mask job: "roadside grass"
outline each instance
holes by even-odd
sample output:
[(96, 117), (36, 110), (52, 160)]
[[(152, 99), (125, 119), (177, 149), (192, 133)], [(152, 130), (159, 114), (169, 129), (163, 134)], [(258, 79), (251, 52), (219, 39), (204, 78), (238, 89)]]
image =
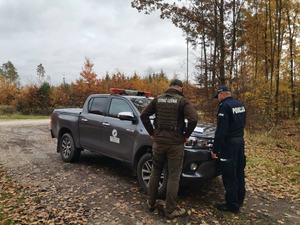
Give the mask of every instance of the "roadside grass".
[(300, 201), (300, 167), (299, 163), (300, 159), (300, 144), (299, 140), (300, 136), (300, 129), (297, 124), (300, 121), (296, 120), (288, 124), (285, 124), (268, 133), (246, 133), (246, 146), (247, 164), (246, 171), (249, 188), (259, 191), (265, 191), (278, 198), (282, 198), (289, 197), (293, 200)]
[(0, 120), (12, 120), (29, 119), (48, 119), (49, 117), (50, 116), (40, 115), (26, 115), (15, 113), (13, 114), (4, 114), (0, 115)]

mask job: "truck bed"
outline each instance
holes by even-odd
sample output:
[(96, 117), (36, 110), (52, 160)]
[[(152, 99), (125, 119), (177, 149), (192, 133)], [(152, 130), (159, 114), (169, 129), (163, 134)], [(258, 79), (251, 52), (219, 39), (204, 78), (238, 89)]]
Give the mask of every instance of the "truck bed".
[(79, 116), (82, 111), (82, 108), (64, 108), (60, 109), (55, 109), (52, 114), (51, 117), (51, 133), (52, 137), (58, 138), (60, 129), (62, 128), (69, 129), (74, 137), (76, 146), (80, 146), (79, 142), (78, 121)]
[(64, 108), (60, 109), (55, 109), (54, 112), (56, 112), (60, 114), (78, 115), (82, 112), (82, 108)]

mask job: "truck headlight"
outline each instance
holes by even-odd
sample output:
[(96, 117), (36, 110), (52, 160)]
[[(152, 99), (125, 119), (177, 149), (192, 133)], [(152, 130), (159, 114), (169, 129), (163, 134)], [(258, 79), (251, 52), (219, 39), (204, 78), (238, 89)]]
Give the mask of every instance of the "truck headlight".
[(204, 149), (211, 149), (213, 146), (213, 139), (202, 138), (196, 137), (191, 136), (187, 141), (185, 144), (186, 149), (187, 148)]
[(191, 163), (190, 166), (190, 170), (192, 171), (196, 171), (198, 167), (198, 164), (196, 163)]

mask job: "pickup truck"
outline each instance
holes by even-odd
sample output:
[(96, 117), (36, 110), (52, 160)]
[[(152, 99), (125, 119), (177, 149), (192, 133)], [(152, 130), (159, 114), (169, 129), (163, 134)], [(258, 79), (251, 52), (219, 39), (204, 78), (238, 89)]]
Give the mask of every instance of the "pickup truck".
[[(57, 152), (59, 152), (63, 161), (68, 162), (73, 162), (79, 159), (82, 150), (87, 150), (119, 160), (128, 163), (136, 176), (140, 185), (144, 191), (147, 191), (148, 184), (150, 177), (152, 166), (152, 157), (151, 152), (152, 140), (143, 125), (140, 119), (140, 113), (152, 99), (145, 96), (141, 96), (143, 92), (138, 92), (135, 94), (131, 90), (130, 95), (114, 94), (94, 94), (89, 96), (86, 100), (82, 108), (55, 109), (51, 116), (51, 122), (50, 129), (52, 138), (57, 138)], [(198, 124), (188, 141), (185, 143), (184, 162), (181, 177), (181, 181), (193, 181), (206, 179), (215, 177), (217, 175), (216, 168), (216, 161), (211, 159), (210, 153), (213, 143), (215, 127), (208, 124)], [(159, 188), (159, 193), (164, 194), (167, 184), (167, 171), (166, 166), (161, 177)]]

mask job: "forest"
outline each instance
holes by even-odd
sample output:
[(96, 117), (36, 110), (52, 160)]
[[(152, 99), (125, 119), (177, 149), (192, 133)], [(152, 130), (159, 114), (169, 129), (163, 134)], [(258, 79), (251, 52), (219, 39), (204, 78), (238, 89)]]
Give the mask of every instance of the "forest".
[[(294, 118), (300, 115), (300, 34), (299, 30), (300, 20), (300, 2), (296, 0), (205, 0), (201, 1), (193, 0), (186, 1), (142, 0), (133, 0), (130, 5), (141, 13), (149, 14), (153, 12), (159, 12), (161, 19), (169, 20), (184, 33), (187, 41), (197, 52), (196, 74), (185, 80), (184, 94), (192, 101), (203, 117), (209, 120), (215, 117), (217, 103), (212, 97), (218, 85), (225, 84), (231, 88), (233, 95), (245, 103), (247, 108), (248, 126), (267, 127), (277, 124), (284, 119)], [(170, 79), (177, 76), (173, 74), (165, 74), (163, 70), (147, 75), (143, 75), (136, 73), (127, 75), (121, 72), (109, 74), (97, 74), (94, 70), (92, 61), (87, 57), (80, 72), (80, 78), (70, 83), (66, 83), (63, 79), (60, 85), (52, 85), (46, 78), (46, 70), (42, 64), (37, 65), (36, 71), (37, 83), (26, 85), (20, 85), (17, 69), (11, 61), (3, 62), (0, 68), (0, 113), (49, 114), (54, 108), (63, 107), (81, 107), (86, 97), (93, 93), (109, 93), (109, 88), (114, 87), (150, 91), (153, 96), (157, 96), (167, 88)]]

